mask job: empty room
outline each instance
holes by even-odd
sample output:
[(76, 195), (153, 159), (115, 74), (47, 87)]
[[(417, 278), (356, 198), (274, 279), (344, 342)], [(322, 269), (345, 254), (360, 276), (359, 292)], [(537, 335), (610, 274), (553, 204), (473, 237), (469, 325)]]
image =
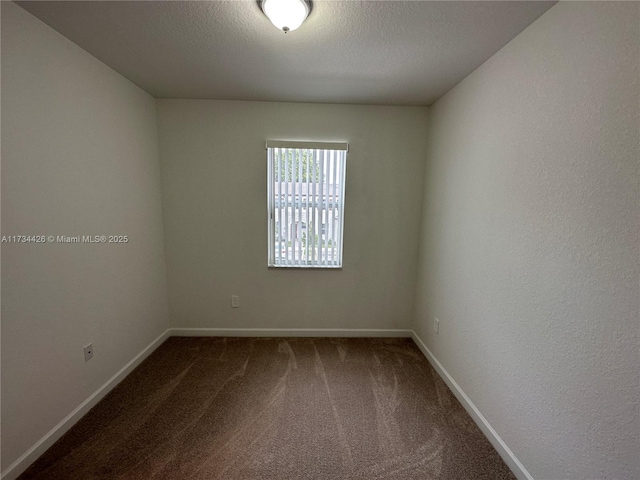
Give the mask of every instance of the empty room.
[(3, 480), (638, 480), (640, 471), (640, 3), (611, 1), (502, 1), (149, 0), (143, 1), (1, 1), (1, 372), (0, 473)]

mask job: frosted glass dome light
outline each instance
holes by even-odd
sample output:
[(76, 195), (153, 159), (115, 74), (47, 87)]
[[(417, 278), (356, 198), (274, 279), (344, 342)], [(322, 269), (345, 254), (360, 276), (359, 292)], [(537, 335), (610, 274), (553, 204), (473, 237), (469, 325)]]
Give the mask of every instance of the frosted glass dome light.
[(261, 6), (264, 13), (276, 27), (286, 33), (297, 29), (304, 21), (307, 17), (310, 11), (310, 6), (309, 2), (302, 0), (262, 0)]

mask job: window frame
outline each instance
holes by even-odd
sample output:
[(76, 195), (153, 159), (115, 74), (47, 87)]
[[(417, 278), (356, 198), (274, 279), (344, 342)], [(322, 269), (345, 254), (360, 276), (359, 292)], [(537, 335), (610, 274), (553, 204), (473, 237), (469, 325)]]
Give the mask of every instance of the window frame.
[[(300, 141), (266, 140), (267, 160), (267, 184), (268, 268), (343, 269), (344, 231), (345, 190), (348, 151), (349, 147), (347, 142), (314, 142)], [(308, 213), (311, 208), (328, 216), (330, 208), (338, 208), (338, 215), (336, 227), (337, 238), (325, 237), (324, 246), (314, 247), (314, 259), (304, 261), (290, 257), (285, 264), (277, 262), (280, 256), (276, 254), (276, 247), (282, 244), (281, 232), (276, 233), (276, 224), (281, 223), (283, 219), (276, 219), (276, 208), (281, 212), (286, 209), (287, 215), (290, 207), (294, 216), (296, 211), (295, 187), (292, 200), (287, 193), (284, 208), (276, 198), (275, 177), (275, 153), (282, 149), (295, 151), (294, 158), (302, 158), (302, 151), (314, 152), (314, 160), (319, 152), (324, 152), (322, 158), (323, 163), (328, 152), (334, 152), (333, 162), (335, 162), (334, 168), (337, 172), (334, 178), (334, 200), (329, 200), (330, 192), (318, 202), (315, 187), (319, 182), (307, 182), (307, 186), (314, 185), (314, 197), (312, 201), (307, 190), (305, 206)], [(328, 253), (322, 261), (323, 248), (328, 250), (330, 240), (336, 240), (331, 242), (332, 254), (332, 261), (328, 260)], [(321, 232), (327, 228), (328, 219), (323, 222), (321, 217), (320, 230), (316, 225), (313, 230)], [(299, 222), (309, 226), (309, 218), (303, 223), (301, 214)], [(286, 249), (291, 248), (296, 252), (295, 243), (290, 248), (287, 243)], [(315, 260), (316, 252), (320, 257), (320, 261)], [(329, 177), (326, 184), (329, 188), (331, 178)], [(321, 242), (323, 233), (318, 233)], [(286, 237), (285, 242), (291, 241)], [(283, 185), (290, 182), (282, 182)]]

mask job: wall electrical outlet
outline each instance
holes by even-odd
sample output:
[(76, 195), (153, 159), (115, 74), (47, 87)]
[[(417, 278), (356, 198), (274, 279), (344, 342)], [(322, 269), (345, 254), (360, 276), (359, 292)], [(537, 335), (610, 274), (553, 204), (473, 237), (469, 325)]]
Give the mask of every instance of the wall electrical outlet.
[(239, 296), (235, 295), (232, 295), (231, 300), (231, 307), (234, 308), (239, 308)]
[(92, 344), (88, 344), (83, 348), (84, 352), (84, 358), (85, 362), (88, 361), (93, 358), (94, 352)]
[(434, 332), (437, 334), (439, 333), (439, 327), (440, 321), (436, 318), (434, 318), (433, 327)]

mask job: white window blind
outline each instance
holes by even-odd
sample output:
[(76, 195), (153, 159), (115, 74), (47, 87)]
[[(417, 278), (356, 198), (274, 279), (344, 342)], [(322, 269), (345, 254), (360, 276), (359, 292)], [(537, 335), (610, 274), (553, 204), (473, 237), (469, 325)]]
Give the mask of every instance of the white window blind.
[(338, 268), (342, 266), (345, 185), (347, 144), (342, 143), (267, 141), (268, 179), (267, 191), (268, 199), (268, 265), (274, 267)]

